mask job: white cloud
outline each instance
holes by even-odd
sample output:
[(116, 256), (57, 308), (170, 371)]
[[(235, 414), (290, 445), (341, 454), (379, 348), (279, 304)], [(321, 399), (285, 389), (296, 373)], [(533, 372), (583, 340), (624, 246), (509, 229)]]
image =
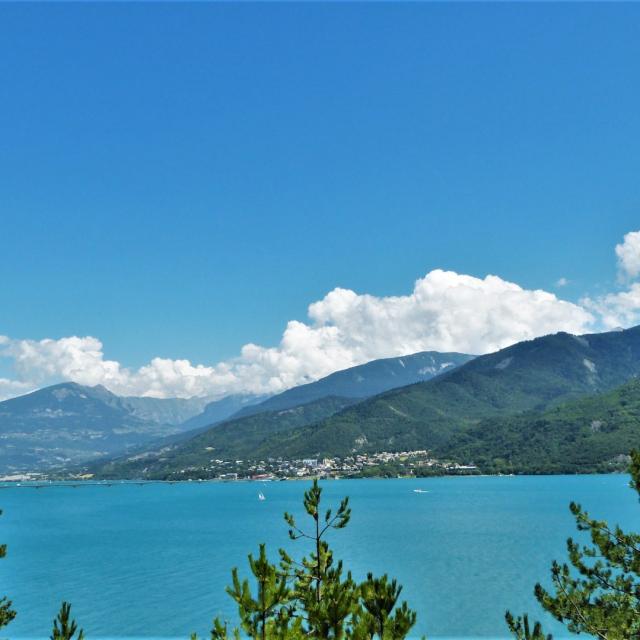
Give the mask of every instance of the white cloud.
[(615, 293), (611, 293), (595, 298), (584, 298), (581, 302), (583, 306), (599, 316), (602, 326), (607, 329), (612, 329), (632, 326), (640, 323), (640, 283), (637, 282), (632, 284), (628, 290)]
[(23, 394), (33, 390), (34, 387), (32, 383), (18, 381), (5, 378), (0, 378), (0, 400), (1, 400)]
[(518, 341), (562, 330), (577, 334), (588, 330), (594, 323), (594, 316), (583, 307), (560, 299), (543, 290), (527, 290), (493, 275), (481, 279), (448, 271), (434, 270), (416, 282), (411, 295), (379, 297), (338, 288), (308, 307), (309, 322), (289, 321), (277, 348), (246, 344), (237, 358), (210, 366), (179, 360), (157, 358), (135, 371), (104, 357), (102, 342), (94, 337), (68, 337), (57, 340), (18, 340), (0, 336), (0, 354), (12, 359), (18, 380), (9, 382), (20, 387), (0, 387), (1, 397), (60, 380), (69, 380), (88, 385), (102, 384), (117, 394), (163, 397), (216, 396), (240, 392), (278, 392), (295, 385), (322, 377), (334, 371), (383, 357), (403, 355), (424, 350), (455, 351), (480, 354), (496, 350)]
[(632, 326), (640, 323), (640, 282), (629, 282), (637, 279), (640, 274), (640, 231), (633, 231), (625, 234), (622, 243), (616, 245), (615, 250), (618, 261), (618, 273), (620, 283), (626, 282), (628, 287), (626, 290), (611, 292), (594, 297), (585, 297), (579, 302), (583, 307), (598, 316), (600, 322), (600, 326), (606, 329), (613, 329)]
[(619, 273), (622, 279), (634, 279), (640, 275), (640, 231), (634, 231), (626, 234), (623, 239), (622, 243), (616, 245), (615, 250), (618, 260)]
[[(117, 394), (162, 397), (219, 396), (239, 392), (274, 393), (324, 376), (334, 371), (379, 358), (403, 355), (424, 350), (455, 351), (480, 354), (496, 350), (518, 341), (562, 330), (572, 333), (631, 326), (640, 323), (640, 282), (633, 282), (640, 274), (640, 230), (626, 233), (622, 242), (615, 247), (621, 281), (631, 281), (626, 290), (584, 298), (577, 304), (562, 300), (551, 293), (540, 290), (528, 290), (491, 274), (483, 279), (436, 269), (418, 280), (409, 295), (380, 297), (337, 288), (309, 306), (307, 322), (293, 320), (288, 323), (278, 346), (266, 347), (250, 343), (243, 347), (238, 357), (215, 365), (193, 364), (189, 361), (158, 358), (135, 370), (105, 358), (101, 341), (92, 336), (42, 340), (16, 339), (0, 335), (0, 357), (10, 358), (15, 372), (14, 379), (0, 378), (0, 400), (55, 382), (69, 380), (88, 385), (102, 384)], [(557, 288), (565, 286), (570, 282), (561, 277), (556, 283)]]

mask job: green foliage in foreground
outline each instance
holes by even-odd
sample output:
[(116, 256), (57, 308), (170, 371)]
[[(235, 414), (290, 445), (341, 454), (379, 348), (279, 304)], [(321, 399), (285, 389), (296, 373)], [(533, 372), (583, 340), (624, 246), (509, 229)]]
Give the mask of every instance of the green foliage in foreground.
[[(68, 602), (63, 602), (57, 617), (53, 622), (53, 630), (49, 640), (84, 640), (84, 633), (82, 629), (78, 630), (76, 621), (71, 616), (71, 606)], [(77, 630), (78, 632), (75, 636)]]
[[(570, 508), (575, 518), (578, 530), (590, 533), (591, 545), (582, 545), (569, 538), (567, 544), (569, 562), (561, 564), (554, 561), (551, 570), (553, 588), (550, 592), (539, 584), (535, 585), (535, 596), (544, 608), (558, 620), (564, 623), (569, 631), (577, 634), (584, 633), (602, 640), (628, 640), (640, 637), (640, 534), (624, 532), (619, 526), (611, 527), (605, 521), (592, 518), (579, 504), (571, 503)], [(545, 640), (540, 624), (536, 623), (533, 633), (530, 632), (527, 617), (515, 618), (508, 612), (506, 618), (509, 628), (518, 640)], [(631, 486), (640, 494), (640, 452), (634, 450), (631, 455)]]
[(268, 560), (265, 546), (261, 544), (257, 558), (249, 554), (249, 564), (252, 577), (253, 587), (248, 579), (240, 580), (237, 568), (232, 571), (232, 585), (226, 590), (238, 605), (239, 627), (230, 631), (227, 624), (215, 618), (210, 640), (227, 640), (231, 638), (249, 637), (258, 640), (301, 640), (305, 638), (324, 639), (379, 640), (400, 640), (406, 638), (416, 621), (416, 615), (405, 602), (397, 605), (402, 588), (385, 574), (377, 579), (370, 573), (364, 582), (358, 584), (349, 572), (344, 570), (342, 562), (336, 560), (325, 537), (330, 531), (344, 528), (350, 520), (351, 512), (347, 497), (342, 501), (335, 513), (330, 509), (322, 514), (321, 503), (322, 490), (316, 480), (304, 496), (304, 508), (311, 520), (311, 528), (307, 531), (301, 528), (291, 514), (284, 513), (291, 540), (304, 539), (310, 541), (313, 549), (310, 554), (299, 561), (294, 560), (285, 550), (280, 550), (280, 562), (276, 565)]
[[(12, 602), (5, 596), (0, 598), (0, 628), (1, 628), (9, 624), (16, 616), (16, 612), (12, 608)], [(5, 544), (0, 544), (0, 559), (5, 557), (7, 548)], [(2, 511), (0, 509), (0, 515), (2, 515)]]
[(505, 617), (507, 624), (517, 640), (552, 640), (552, 635), (545, 635), (539, 622), (535, 622), (532, 630), (530, 626), (527, 613), (521, 617), (515, 618), (510, 612), (506, 611)]

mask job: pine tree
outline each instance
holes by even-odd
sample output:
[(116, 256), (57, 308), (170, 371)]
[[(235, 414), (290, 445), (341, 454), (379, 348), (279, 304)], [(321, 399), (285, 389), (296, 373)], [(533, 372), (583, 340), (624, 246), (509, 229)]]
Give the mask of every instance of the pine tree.
[(530, 628), (528, 617), (526, 614), (523, 616), (516, 619), (510, 612), (506, 612), (505, 618), (511, 631), (518, 640), (552, 640), (552, 635), (545, 635), (539, 622), (536, 622), (532, 631)]
[(348, 498), (343, 499), (335, 514), (329, 508), (322, 519), (320, 507), (322, 490), (315, 479), (311, 488), (304, 493), (303, 503), (306, 513), (313, 519), (312, 531), (308, 533), (299, 528), (292, 514), (285, 513), (284, 518), (289, 527), (289, 537), (294, 541), (303, 538), (311, 541), (313, 549), (309, 557), (305, 557), (297, 564), (284, 550), (280, 550), (282, 571), (294, 582), (294, 597), (304, 613), (309, 635), (320, 638), (343, 638), (345, 621), (353, 612), (354, 602), (357, 597), (357, 588), (349, 571), (343, 580), (343, 562), (334, 563), (333, 554), (324, 537), (332, 529), (341, 529), (347, 526), (351, 516)]
[[(241, 584), (236, 567), (232, 572), (233, 587), (227, 587), (227, 593), (237, 602), (241, 618), (241, 627), (250, 637), (262, 639), (279, 637), (279, 632), (288, 627), (288, 611), (287, 606), (291, 599), (291, 595), (287, 583), (286, 577), (272, 564), (267, 560), (265, 544), (261, 544), (259, 550), (259, 555), (256, 560), (250, 553), (248, 558), (251, 571), (257, 584), (257, 593), (254, 599), (252, 595), (249, 582), (246, 578)], [(219, 628), (214, 637), (225, 637), (226, 629)]]
[[(570, 509), (576, 521), (577, 530), (590, 533), (591, 545), (582, 545), (569, 538), (567, 544), (569, 563), (554, 562), (551, 569), (553, 592), (548, 591), (539, 584), (535, 585), (535, 596), (542, 606), (573, 633), (585, 633), (603, 640), (626, 640), (640, 638), (640, 534), (624, 532), (619, 526), (611, 527), (603, 520), (594, 519), (579, 504), (571, 503)], [(533, 635), (529, 635), (527, 618), (515, 618), (508, 612), (506, 618), (508, 626), (518, 640), (543, 640), (544, 636), (539, 624), (535, 625)], [(640, 495), (640, 452), (633, 451), (631, 455), (631, 486)]]
[[(241, 630), (255, 640), (347, 639), (352, 640), (404, 640), (416, 621), (416, 615), (405, 602), (397, 606), (402, 587), (385, 575), (381, 578), (374, 578), (371, 573), (361, 585), (355, 582), (350, 572), (345, 572), (341, 561), (336, 561), (325, 536), (332, 530), (344, 529), (352, 516), (348, 498), (343, 499), (335, 513), (330, 508), (322, 516), (321, 503), (322, 490), (316, 480), (305, 494), (303, 502), (305, 510), (312, 520), (312, 527), (308, 532), (298, 525), (294, 517), (286, 512), (284, 517), (292, 540), (307, 539), (312, 545), (312, 553), (296, 562), (287, 552), (281, 549), (279, 566), (268, 561), (265, 545), (261, 545), (258, 559), (249, 556), (249, 564), (258, 591), (254, 596), (248, 580), (240, 581), (236, 568), (232, 573), (233, 585), (226, 590), (238, 605)], [(226, 640), (231, 637), (240, 638), (240, 630), (230, 631), (227, 624), (216, 618), (211, 634), (212, 640)]]
[[(16, 616), (16, 612), (12, 608), (12, 602), (5, 596), (0, 599), (0, 628), (1, 628), (9, 624)], [(6, 556), (7, 548), (6, 544), (2, 544), (0, 547), (0, 560)], [(0, 509), (0, 515), (2, 515), (2, 511)]]
[(378, 637), (391, 640), (405, 638), (416, 621), (416, 613), (410, 610), (404, 601), (399, 608), (395, 608), (402, 589), (394, 578), (390, 582), (386, 573), (380, 578), (374, 578), (370, 572), (360, 588), (361, 599), (366, 613), (362, 617), (361, 623), (366, 631), (366, 638)]
[(75, 620), (71, 618), (71, 606), (68, 602), (63, 602), (57, 617), (53, 622), (53, 630), (49, 640), (83, 640), (84, 638), (84, 633), (82, 629), (79, 630), (77, 635), (74, 639), (77, 629), (77, 624)]

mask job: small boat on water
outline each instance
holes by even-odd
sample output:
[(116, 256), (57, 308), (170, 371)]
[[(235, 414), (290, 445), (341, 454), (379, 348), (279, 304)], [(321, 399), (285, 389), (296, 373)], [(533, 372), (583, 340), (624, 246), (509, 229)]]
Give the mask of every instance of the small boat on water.
[(261, 492), (260, 493), (259, 491), (258, 496), (259, 501), (265, 501), (266, 499), (265, 495)]
[(413, 489), (413, 492), (416, 493), (422, 494), (425, 493), (429, 493), (429, 491), (422, 489)]

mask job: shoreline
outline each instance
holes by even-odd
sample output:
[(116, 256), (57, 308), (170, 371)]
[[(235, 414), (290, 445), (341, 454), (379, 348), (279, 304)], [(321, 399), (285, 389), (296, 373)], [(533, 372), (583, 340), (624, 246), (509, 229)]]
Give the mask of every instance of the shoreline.
[(0, 481), (0, 490), (13, 489), (41, 489), (58, 487), (73, 488), (126, 486), (165, 485), (237, 484), (256, 484), (260, 485), (284, 482), (307, 482), (316, 479), (322, 482), (371, 480), (380, 481), (409, 480), (420, 482), (434, 479), (479, 478), (554, 477), (599, 476), (628, 475), (622, 471), (612, 471), (607, 473), (597, 472), (571, 473), (550, 473), (492, 474), (447, 474), (421, 477), (411, 476), (401, 476), (392, 478), (379, 476), (367, 477), (315, 477), (275, 478), (271, 480), (237, 479), (239, 480), (203, 479), (169, 480), (155, 479), (80, 480), (62, 480), (40, 481), (33, 480), (13, 481)]

